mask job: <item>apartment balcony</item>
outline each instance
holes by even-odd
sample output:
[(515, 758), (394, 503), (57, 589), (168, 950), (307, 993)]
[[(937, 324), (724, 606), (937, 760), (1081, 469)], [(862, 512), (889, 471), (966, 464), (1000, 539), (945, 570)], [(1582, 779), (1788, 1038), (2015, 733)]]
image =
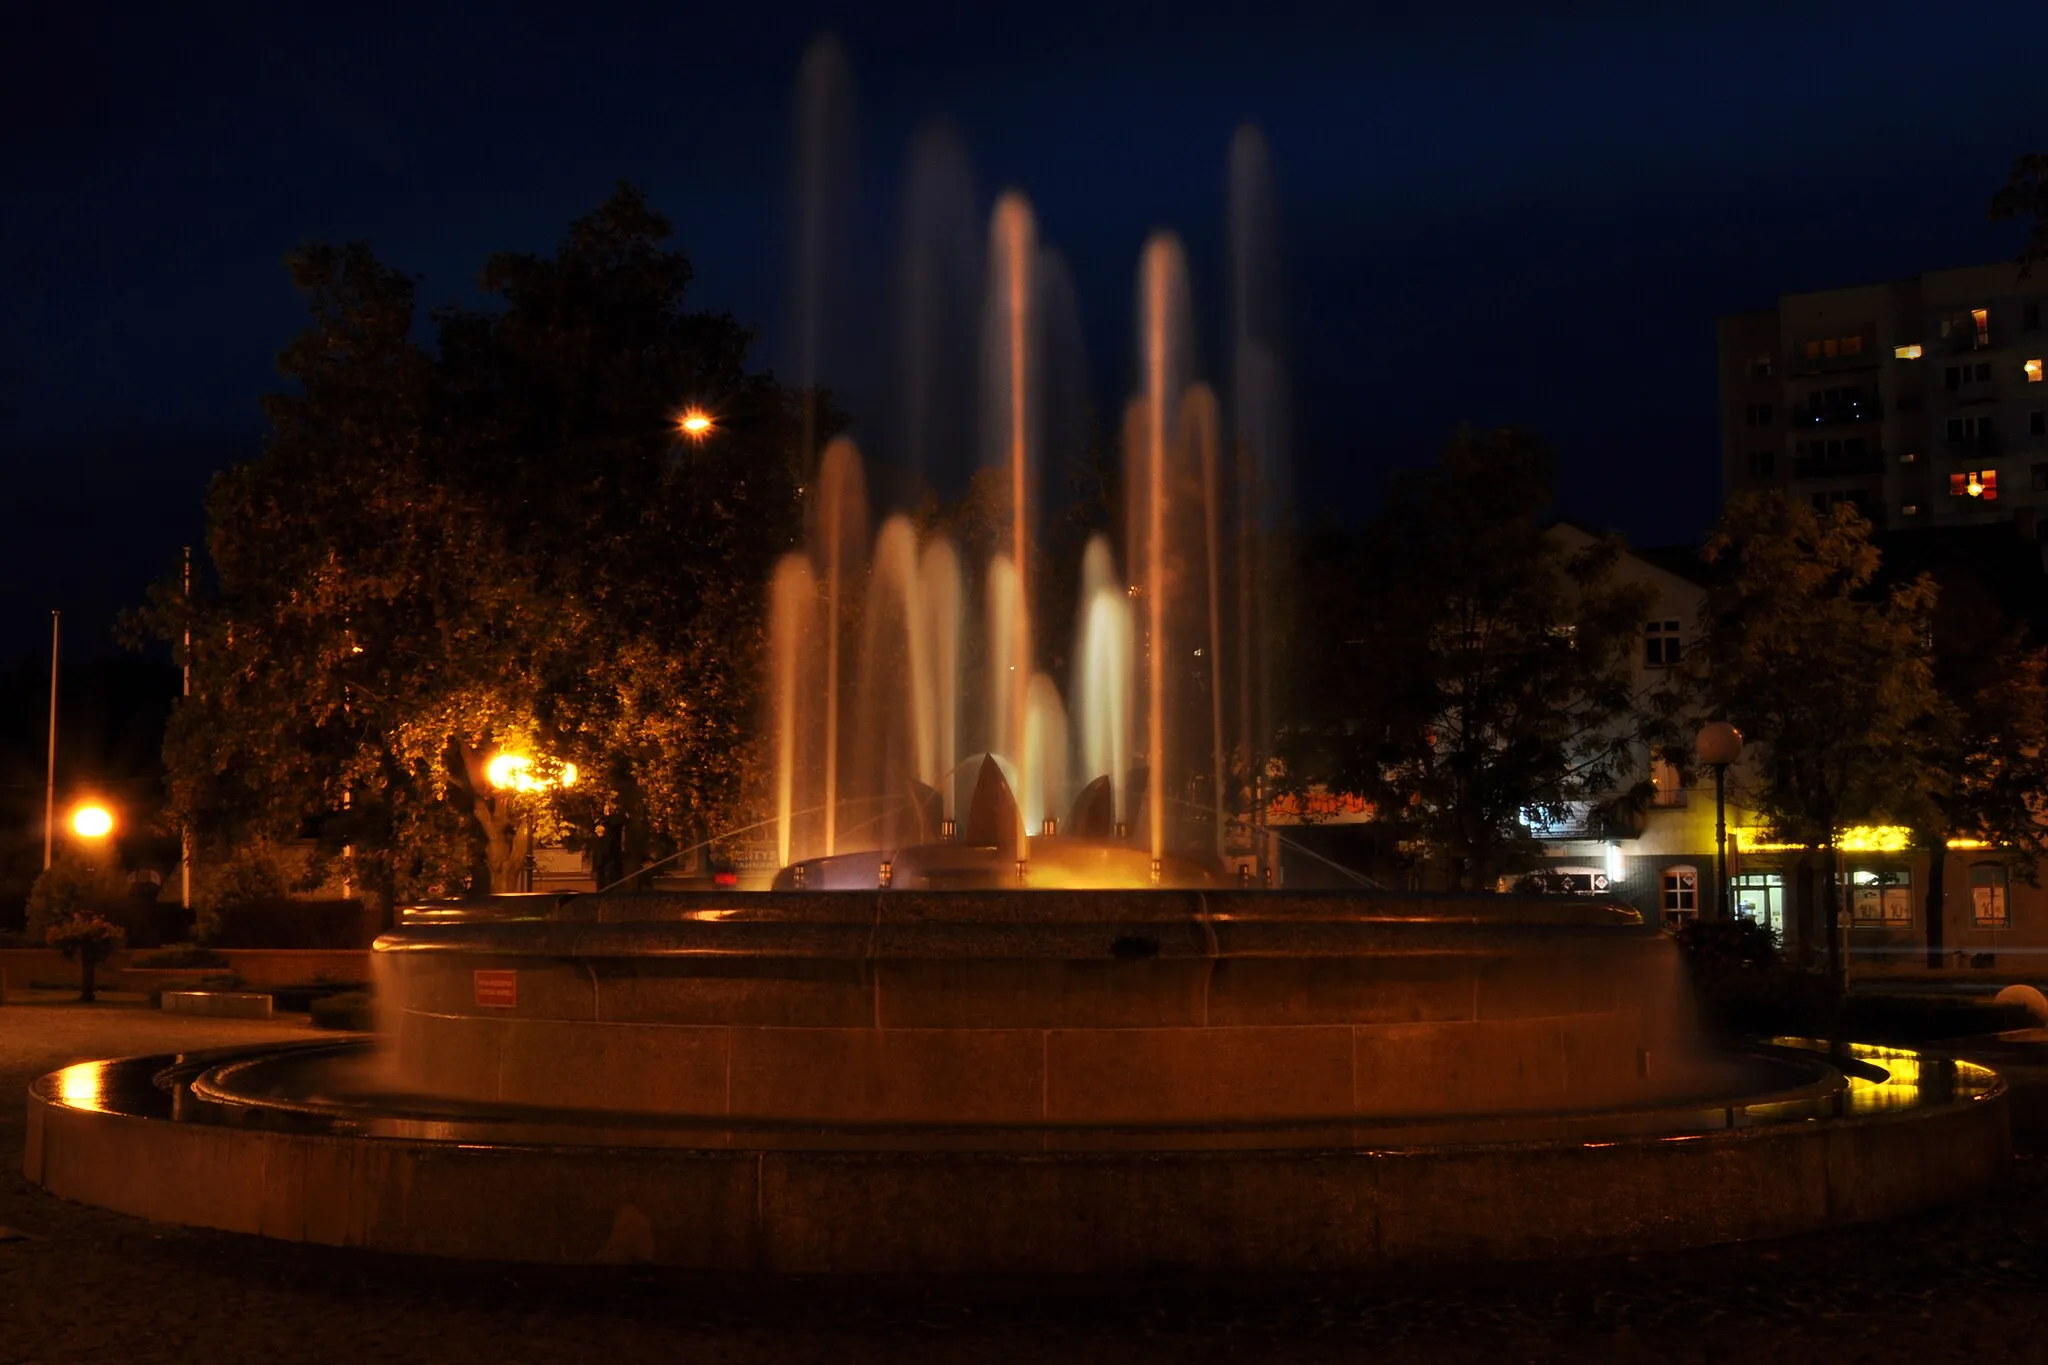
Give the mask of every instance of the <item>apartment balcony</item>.
[(1798, 478), (1858, 477), (1883, 473), (1886, 465), (1886, 454), (1880, 449), (1868, 449), (1851, 454), (1797, 455), (1793, 462), (1793, 474)]
[(1883, 404), (1873, 396), (1855, 400), (1837, 401), (1832, 403), (1816, 401), (1792, 411), (1791, 420), (1796, 425), (1818, 426), (1855, 424), (1877, 422), (1883, 420)]
[(2007, 453), (2004, 439), (2001, 434), (1993, 432), (1959, 438), (1949, 437), (1944, 439), (1944, 451), (1955, 459), (1969, 461), (1995, 458)]

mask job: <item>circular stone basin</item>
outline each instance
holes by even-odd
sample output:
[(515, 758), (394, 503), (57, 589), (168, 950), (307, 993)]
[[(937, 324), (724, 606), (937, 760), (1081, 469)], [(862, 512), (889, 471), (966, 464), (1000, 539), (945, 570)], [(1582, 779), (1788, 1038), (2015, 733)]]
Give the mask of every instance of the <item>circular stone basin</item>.
[(384, 1045), (329, 1044), (81, 1065), (41, 1079), (31, 1091), (27, 1175), (57, 1193), (162, 1220), (390, 1251), (551, 1262), (642, 1260), (695, 1268), (803, 1273), (1085, 1273), (1152, 1268), (1314, 1270), (1419, 1260), (1668, 1248), (1882, 1217), (1981, 1189), (2010, 1159), (2003, 1086), (1985, 1069), (1879, 1048), (1710, 1050), (1694, 1035), (1672, 944), (1625, 908), (1573, 901), (1213, 893), (865, 893), (596, 897), (483, 912), (440, 909), (377, 945)]

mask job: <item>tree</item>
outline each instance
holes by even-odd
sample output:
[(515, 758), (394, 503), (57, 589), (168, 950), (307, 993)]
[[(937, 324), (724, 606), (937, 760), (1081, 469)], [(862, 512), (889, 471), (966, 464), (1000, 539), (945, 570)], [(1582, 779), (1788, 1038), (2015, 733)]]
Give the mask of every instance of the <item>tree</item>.
[(1910, 798), (1898, 813), (1913, 827), (1930, 864), (1924, 904), (1928, 966), (1942, 965), (1947, 844), (1952, 837), (1970, 838), (2006, 852), (2015, 875), (2034, 884), (2039, 861), (2048, 851), (2048, 690), (2048, 650), (2032, 643), (2028, 626), (1998, 596), (1987, 579), (2004, 566), (2031, 573), (2030, 565), (1974, 565), (1952, 560), (1933, 569), (1941, 600), (1932, 630), (1932, 676), (1940, 701), (1921, 737), (1911, 770), (1893, 785)]
[[(626, 186), (571, 228), (552, 257), (493, 256), (480, 281), (498, 306), (436, 313), (433, 348), (422, 344), (411, 282), (360, 245), (307, 247), (291, 263), (313, 321), (279, 360), (296, 389), (265, 401), (271, 428), (260, 457), (217, 478), (207, 500), (212, 583), (188, 602), (171, 584), (158, 589), (145, 623), (174, 643), (192, 631), (193, 696), (175, 712), (166, 744), (175, 816), (219, 844), (315, 833), (387, 907), (400, 896), (508, 888), (519, 869), (522, 826), (594, 848), (601, 864), (628, 871), (734, 808), (751, 740), (761, 598), (772, 561), (797, 538), (799, 400), (770, 376), (744, 369), (751, 335), (730, 317), (685, 308), (691, 265), (639, 192)], [(488, 778), (489, 758), (503, 750), (530, 758), (528, 790), (500, 790)], [(686, 406), (707, 410), (716, 424), (696, 442), (675, 423)]]
[(1649, 590), (1616, 580), (1620, 543), (1604, 538), (1575, 553), (1545, 532), (1538, 519), (1552, 498), (1552, 454), (1522, 432), (1460, 430), (1434, 469), (1396, 476), (1383, 512), (1349, 545), (1311, 542), (1311, 588), (1300, 617), (1319, 624), (1302, 669), (1310, 680), (1283, 748), (1296, 786), (1317, 783), (1365, 795), (1437, 863), (1450, 886), (1483, 886), (1528, 862), (1537, 847), (1528, 819), (1562, 823), (1606, 796), (1633, 765), (1644, 713), (1632, 691), (1631, 661), (1649, 605)]
[(1989, 216), (1994, 220), (2021, 218), (2030, 220), (2030, 235), (2017, 259), (2023, 279), (2034, 264), (2048, 259), (2048, 154), (2021, 155), (2013, 164), (2006, 185), (1996, 192), (1989, 204)]
[(117, 867), (109, 863), (89, 863), (68, 852), (45, 869), (32, 887), (27, 904), (27, 929), (29, 938), (58, 950), (67, 960), (81, 963), (81, 1003), (95, 1001), (95, 967), (121, 946), (126, 934), (112, 919), (127, 896), (126, 881)]
[[(1904, 812), (1919, 798), (1903, 787), (1941, 711), (1927, 646), (1937, 589), (1925, 575), (1885, 591), (1873, 591), (1880, 560), (1866, 521), (1847, 503), (1824, 515), (1779, 493), (1736, 496), (1704, 547), (1706, 561), (1730, 563), (1734, 571), (1709, 591), (1702, 610), (1701, 637), (1688, 665), (1709, 712), (1735, 723), (1758, 758), (1757, 807), (1781, 837), (1822, 858), (1828, 888), (1825, 913), (1829, 974), (1840, 985), (1840, 891), (1833, 872), (1836, 833), (1846, 822)], [(1805, 937), (1809, 895), (1802, 875), (1800, 932)]]

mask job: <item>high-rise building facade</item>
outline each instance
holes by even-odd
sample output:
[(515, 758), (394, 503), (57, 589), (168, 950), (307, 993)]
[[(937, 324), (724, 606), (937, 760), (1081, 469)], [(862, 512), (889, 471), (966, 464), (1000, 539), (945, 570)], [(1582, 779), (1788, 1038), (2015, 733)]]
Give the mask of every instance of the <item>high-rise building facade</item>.
[(2048, 328), (2048, 270), (2023, 279), (2015, 265), (2003, 264), (1929, 273), (1906, 281), (1784, 296), (1774, 309), (1723, 317), (1719, 330), (1724, 493), (1778, 488), (1821, 507), (1854, 501), (1879, 528), (1951, 527), (2012, 522), (2033, 533), (2048, 502)]

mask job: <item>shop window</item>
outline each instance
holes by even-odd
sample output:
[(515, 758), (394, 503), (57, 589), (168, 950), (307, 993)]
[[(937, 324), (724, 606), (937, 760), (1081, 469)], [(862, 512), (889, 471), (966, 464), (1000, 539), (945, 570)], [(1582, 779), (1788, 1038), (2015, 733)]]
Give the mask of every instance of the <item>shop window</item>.
[(1680, 925), (1697, 917), (1699, 909), (1699, 880), (1697, 869), (1690, 865), (1678, 865), (1665, 868), (1662, 875), (1660, 905), (1664, 922), (1672, 926)]
[(1908, 927), (1913, 923), (1911, 873), (1903, 870), (1865, 870), (1851, 871), (1851, 902), (1853, 924), (1866, 927)]
[(2002, 863), (1977, 863), (1970, 868), (1971, 913), (1973, 926), (1984, 928), (2005, 928), (2010, 926), (2008, 871)]

